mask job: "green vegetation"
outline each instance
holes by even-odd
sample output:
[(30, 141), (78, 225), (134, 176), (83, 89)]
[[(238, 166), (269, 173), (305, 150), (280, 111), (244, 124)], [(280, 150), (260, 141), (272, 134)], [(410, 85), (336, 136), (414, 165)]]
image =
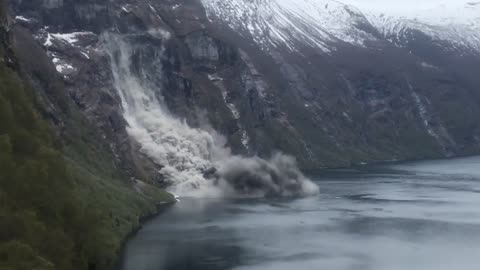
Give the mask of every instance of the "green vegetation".
[(110, 269), (115, 261), (124, 238), (138, 226), (141, 217), (155, 213), (156, 203), (173, 201), (172, 196), (145, 183), (137, 184), (134, 192), (133, 183), (116, 170), (112, 164), (112, 158), (104, 146), (94, 140), (92, 129), (76, 110), (68, 111), (69, 120), (61, 141), (56, 138), (49, 125), (39, 112), (41, 108), (33, 93), (17, 74), (3, 63), (3, 51), (0, 51), (0, 270), (29, 269), (42, 270), (59, 269), (63, 270), (76, 269)]

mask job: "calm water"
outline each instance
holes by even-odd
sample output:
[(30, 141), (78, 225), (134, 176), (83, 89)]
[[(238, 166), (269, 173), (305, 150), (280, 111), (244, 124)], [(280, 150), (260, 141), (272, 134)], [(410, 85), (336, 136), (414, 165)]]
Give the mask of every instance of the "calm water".
[(320, 196), (302, 199), (263, 200), (224, 200), (184, 199), (157, 218), (148, 223), (127, 245), (120, 269), (127, 270), (267, 269), (284, 270), (324, 269), (329, 270), (392, 270), (447, 270), (480, 269), (480, 157), (453, 160), (421, 162), (338, 171), (325, 172), (312, 176), (321, 188)]

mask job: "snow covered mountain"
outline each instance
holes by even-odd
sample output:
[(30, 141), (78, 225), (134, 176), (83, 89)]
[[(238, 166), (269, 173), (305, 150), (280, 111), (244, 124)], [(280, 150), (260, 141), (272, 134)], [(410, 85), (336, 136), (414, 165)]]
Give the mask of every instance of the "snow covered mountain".
[(297, 1), (285, 0), (256, 0), (252, 1), (234, 0), (203, 0), (208, 16), (212, 21), (219, 20), (225, 22), (228, 26), (246, 36), (248, 35), (263, 48), (285, 46), (292, 50), (297, 50), (296, 46), (299, 41), (307, 45), (320, 48), (326, 52), (334, 50), (334, 42), (340, 41), (356, 45), (363, 46), (366, 40), (375, 39), (373, 35), (362, 30), (358, 26), (367, 22), (364, 16), (354, 8), (335, 1), (325, 0), (301, 0)]
[(404, 39), (405, 32), (410, 29), (414, 29), (422, 32), (430, 36), (437, 41), (447, 41), (456, 49), (463, 49), (467, 48), (480, 51), (480, 1), (447, 1), (443, 3), (436, 3), (429, 6), (421, 6), (413, 10), (405, 10), (393, 11), (377, 9), (375, 10), (366, 10), (365, 13), (368, 17), (370, 22), (388, 39), (399, 40)]
[(403, 46), (402, 42), (408, 42), (408, 37), (406, 33), (410, 30), (417, 30), (438, 41), (447, 41), (454, 49), (472, 49), (480, 52), (480, 2), (462, 1), (439, 3), (430, 2), (429, 5), (418, 5), (410, 3), (405, 7), (399, 6), (391, 1), (342, 0), (254, 0), (250, 1), (238, 0), (202, 0), (211, 21), (225, 23), (229, 27), (244, 36), (250, 36), (262, 49), (284, 46), (293, 51), (298, 50), (299, 42), (304, 45), (317, 47), (328, 53), (336, 49), (336, 42), (341, 42), (363, 47), (367, 41), (376, 41), (380, 39), (385, 39), (399, 46)]
[[(22, 50), (28, 43), (19, 38), (31, 35), (47, 55), (52, 69), (64, 83), (73, 101), (96, 127), (117, 158), (116, 164), (134, 177), (150, 179), (166, 184), (173, 180), (172, 170), (184, 175), (193, 170), (201, 181), (221, 172), (208, 169), (213, 157), (211, 149), (230, 149), (234, 155), (269, 157), (277, 151), (293, 155), (304, 168), (343, 166), (375, 161), (429, 158), (480, 153), (480, 78), (477, 73), (480, 68), (480, 0), (162, 0), (95, 0), (29, 1), (11, 0), (16, 19), (14, 28), (20, 41), (16, 43)], [(124, 67), (116, 73), (131, 75), (129, 81), (115, 75), (111, 62), (119, 53), (105, 54), (105, 36), (117, 36), (133, 49), (125, 51), (130, 69)], [(132, 91), (132, 87), (149, 91), (144, 96), (138, 91), (128, 92), (135, 107), (130, 110), (118, 89)], [(160, 151), (169, 143), (185, 148)], [(134, 132), (135, 121), (145, 128), (143, 133)], [(146, 87), (133, 87), (127, 82), (138, 82)], [(31, 48), (26, 48), (22, 54), (27, 60)], [(221, 140), (210, 139), (219, 132)], [(161, 112), (168, 112), (169, 117), (162, 117)], [(153, 109), (160, 104), (163, 110)], [(51, 117), (56, 116), (52, 106)], [(194, 179), (190, 175), (181, 179)]]

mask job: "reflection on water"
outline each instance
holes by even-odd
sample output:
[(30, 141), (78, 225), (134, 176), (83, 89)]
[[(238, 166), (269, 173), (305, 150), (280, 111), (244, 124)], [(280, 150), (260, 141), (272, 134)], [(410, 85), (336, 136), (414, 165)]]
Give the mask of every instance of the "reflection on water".
[(148, 223), (128, 244), (120, 266), (121, 270), (248, 269), (302, 270), (306, 269), (351, 270), (424, 270), (479, 269), (480, 243), (480, 157), (462, 159), (409, 163), (386, 166), (368, 167), (351, 170), (322, 172), (313, 176), (321, 188), (320, 196), (301, 199), (259, 200), (228, 200), (184, 199), (157, 218)]

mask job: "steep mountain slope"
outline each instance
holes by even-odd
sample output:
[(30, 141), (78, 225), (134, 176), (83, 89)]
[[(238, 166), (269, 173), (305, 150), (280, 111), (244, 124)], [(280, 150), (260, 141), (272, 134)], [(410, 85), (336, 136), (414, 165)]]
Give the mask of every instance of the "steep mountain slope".
[[(12, 7), (17, 13), (16, 26), (32, 33), (47, 53), (66, 84), (70, 97), (94, 126), (115, 157), (115, 164), (131, 176), (151, 179), (161, 185), (187, 183), (188, 189), (197, 188), (198, 182), (181, 181), (175, 177), (191, 170), (199, 181), (207, 183), (218, 176), (214, 154), (218, 146), (228, 145), (234, 154), (268, 157), (278, 150), (293, 155), (304, 168), (347, 165), (383, 160), (440, 157), (478, 153), (480, 149), (480, 124), (478, 119), (480, 95), (478, 88), (480, 81), (475, 72), (480, 65), (475, 28), (477, 16), (471, 15), (468, 22), (424, 23), (425, 15), (386, 14), (380, 10), (368, 9), (358, 3), (327, 0), (257, 0), (251, 1), (229, 0), (172, 0), (159, 2), (147, 0), (99, 1), (83, 1), (66, 0), (40, 2), (12, 1)], [(105, 48), (106, 38), (110, 33), (120, 37), (134, 49), (129, 57), (131, 80), (116, 86), (115, 72), (111, 64), (121, 53), (112, 54)], [(143, 115), (135, 118), (145, 129), (140, 134), (127, 114), (132, 103)], [(129, 99), (122, 95), (136, 87), (149, 94)], [(173, 119), (175, 124), (165, 125), (156, 113)], [(462, 6), (474, 13), (478, 6), (474, 2)]]
[(4, 3), (0, 2), (0, 191), (0, 269), (111, 269), (124, 238), (139, 226), (140, 218), (155, 213), (157, 209), (156, 204), (163, 202), (172, 202), (174, 198), (152, 185), (139, 181), (130, 181), (125, 174), (112, 164), (113, 156), (98, 140), (94, 130), (70, 100), (52, 63), (43, 50), (33, 39), (31, 33), (25, 33), (12, 24), (12, 20), (4, 11)]
[[(470, 110), (476, 110), (474, 102), (466, 101), (471, 98), (478, 100), (478, 80), (472, 72), (479, 66), (479, 8), (477, 3), (464, 1), (446, 5), (431, 2), (429, 6), (410, 6), (404, 10), (393, 8), (391, 2), (373, 2), (353, 0), (339, 1), (319, 0), (285, 1), (227, 1), (203, 0), (209, 19), (221, 33), (235, 31), (239, 35), (226, 37), (247, 50), (253, 40), (255, 49), (275, 60), (272, 68), (280, 67), (280, 74), (274, 80), (285, 77), (291, 91), (300, 95), (298, 103), (303, 103), (310, 110), (301, 114), (323, 114), (314, 108), (324, 107), (336, 98), (340, 99), (338, 106), (330, 111), (338, 115), (328, 122), (349, 117), (358, 104), (363, 112), (354, 112), (364, 116), (354, 122), (364, 127), (371, 126), (368, 131), (355, 130), (354, 124), (333, 123), (338, 132), (359, 134), (364, 143), (326, 130), (337, 149), (332, 151), (349, 155), (361, 151), (360, 156), (382, 156), (371, 151), (390, 152), (395, 159), (416, 155), (408, 152), (412, 150), (418, 155), (454, 155), (466, 150), (468, 143), (478, 148), (478, 122), (470, 120)], [(453, 112), (450, 108), (460, 101), (447, 101), (443, 94), (464, 100), (467, 110)], [(315, 99), (314, 95), (325, 95), (334, 90), (344, 89), (344, 94), (337, 91), (327, 98)], [(433, 141), (437, 146), (422, 143), (425, 147), (417, 148), (414, 141)], [(465, 126), (461, 134), (448, 126)], [(316, 126), (325, 128), (329, 125), (324, 120)], [(314, 146), (320, 134), (314, 139), (306, 140)], [(409, 125), (407, 134), (399, 134), (408, 127), (398, 125)], [(464, 115), (463, 120), (457, 119), (456, 113)], [(423, 138), (421, 129), (431, 139)], [(433, 152), (421, 154), (429, 147)], [(405, 111), (405, 115), (396, 115), (400, 110)], [(341, 149), (351, 147), (347, 154)], [(317, 148), (316, 153), (323, 151)], [(363, 149), (364, 144), (370, 145)]]
[(284, 46), (293, 51), (298, 51), (297, 45), (310, 46), (328, 52), (335, 50), (335, 43), (343, 42), (364, 47), (367, 40), (375, 40), (374, 36), (358, 26), (367, 24), (366, 18), (354, 8), (335, 1), (325, 0), (312, 0), (290, 1), (285, 0), (273, 1), (252, 1), (232, 0), (226, 1), (212, 0), (203, 1), (210, 20), (220, 20), (236, 31), (258, 43), (261, 48), (267, 50), (271, 47)]

